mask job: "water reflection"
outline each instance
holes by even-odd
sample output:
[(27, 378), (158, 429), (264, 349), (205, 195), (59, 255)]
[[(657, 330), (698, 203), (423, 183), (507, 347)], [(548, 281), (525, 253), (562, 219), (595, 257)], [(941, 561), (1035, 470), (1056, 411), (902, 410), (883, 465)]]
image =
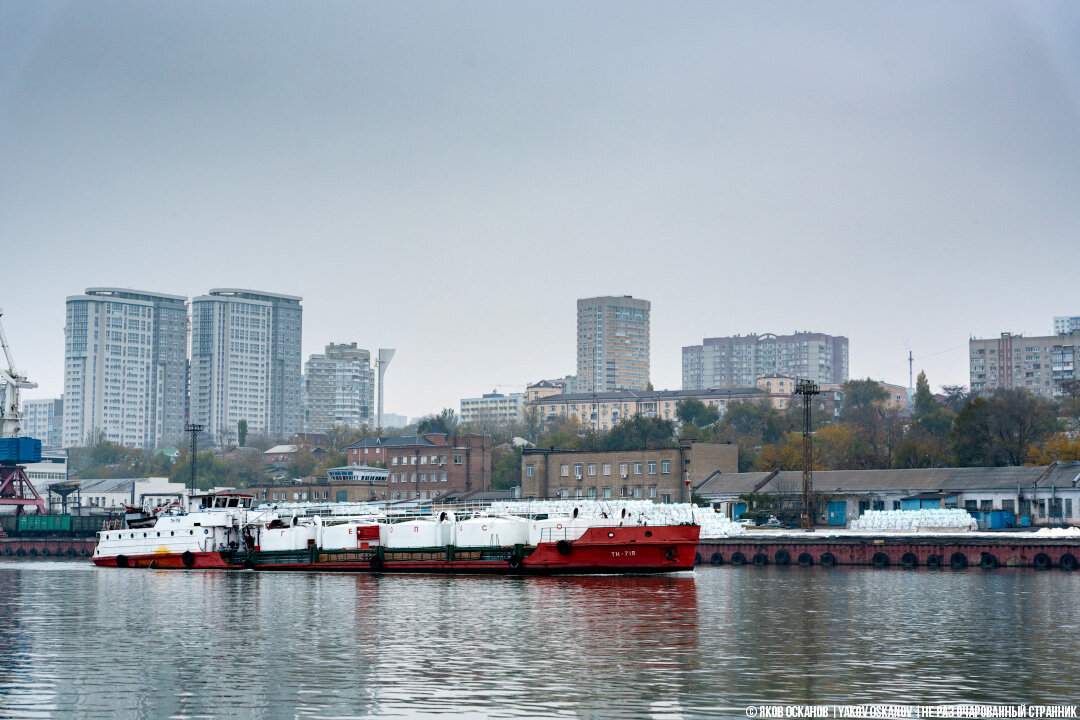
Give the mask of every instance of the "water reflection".
[(786, 568), (707, 568), (683, 576), (534, 578), (182, 572), (96, 569), (83, 562), (0, 562), (0, 716), (252, 717), (485, 717), (674, 718), (742, 716), (745, 705), (762, 703), (945, 702), (1051, 703), (1077, 699), (1071, 675), (1080, 660), (1076, 634), (1080, 612), (1070, 600), (1080, 586), (1080, 575), (1063, 573), (833, 570)]

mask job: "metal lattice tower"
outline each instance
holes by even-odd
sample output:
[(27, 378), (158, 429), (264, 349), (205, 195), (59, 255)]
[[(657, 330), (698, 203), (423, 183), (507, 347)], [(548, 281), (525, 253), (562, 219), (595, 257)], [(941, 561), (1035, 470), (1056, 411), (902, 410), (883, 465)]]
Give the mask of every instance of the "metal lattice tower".
[(198, 441), (198, 434), (204, 431), (205, 426), (201, 424), (189, 423), (185, 425), (185, 432), (190, 433), (190, 471), (189, 494), (194, 492), (195, 488)]
[(803, 494), (802, 527), (808, 529), (814, 527), (814, 514), (811, 507), (813, 452), (812, 439), (812, 398), (820, 393), (818, 385), (810, 380), (799, 380), (794, 393), (802, 396), (804, 426), (803, 431)]

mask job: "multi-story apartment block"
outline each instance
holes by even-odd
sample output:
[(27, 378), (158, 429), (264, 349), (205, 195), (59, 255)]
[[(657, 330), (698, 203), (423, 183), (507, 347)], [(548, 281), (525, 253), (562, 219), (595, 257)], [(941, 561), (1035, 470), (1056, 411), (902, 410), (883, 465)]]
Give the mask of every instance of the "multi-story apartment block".
[(649, 383), (650, 363), (650, 302), (628, 296), (616, 297), (607, 296), (577, 300), (577, 392), (609, 392), (621, 390), (645, 390)]
[(186, 411), (186, 354), (188, 319), (186, 297), (117, 288), (88, 288), (84, 295), (70, 296), (66, 300), (63, 447), (84, 445), (91, 430), (101, 430), (109, 441), (132, 447), (150, 447), (181, 442)]
[(490, 436), (478, 434), (451, 436), (441, 433), (428, 433), (418, 436), (369, 438), (358, 441), (346, 448), (349, 465), (381, 465), (389, 470), (388, 486), (389, 500), (428, 499), (441, 497), (451, 492), (464, 492), (490, 489), (492, 444)]
[(811, 380), (819, 384), (839, 384), (848, 380), (848, 338), (812, 332), (797, 332), (792, 335), (779, 335), (769, 334), (705, 338), (701, 345), (685, 346), (682, 350), (683, 379), (682, 386), (684, 390), (718, 387), (753, 387), (759, 377), (771, 374), (779, 374)]
[(59, 399), (24, 399), (22, 403), (22, 432), (24, 436), (40, 439), (44, 448), (58, 449), (62, 447), (63, 419), (63, 401)]
[(527, 386), (525, 392), (525, 400), (526, 404), (532, 403), (540, 398), (558, 394), (573, 393), (577, 392), (576, 376), (568, 375), (563, 378), (548, 380), (542, 380)]
[(1080, 332), (1080, 316), (1054, 316), (1054, 334), (1064, 334)]
[(722, 417), (731, 402), (769, 401), (778, 408), (788, 401), (790, 394), (768, 393), (753, 386), (752, 388), (730, 388), (689, 391), (626, 391), (606, 393), (584, 393), (553, 395), (541, 398), (531, 405), (538, 408), (542, 422), (546, 423), (559, 419), (576, 418), (584, 428), (601, 432), (609, 430), (620, 422), (636, 415), (675, 421), (677, 402), (686, 398), (696, 398), (708, 406), (716, 408)]
[(208, 295), (193, 298), (190, 371), (190, 417), (192, 422), (203, 424), (211, 443), (234, 439), (239, 419), (247, 420), (249, 432), (270, 434), (277, 437), (288, 437), (301, 429), (301, 371), (302, 297), (238, 289), (212, 289)]
[(501, 394), (494, 391), (483, 395), (479, 398), (466, 398), (460, 400), (460, 420), (464, 423), (476, 423), (485, 427), (506, 426), (522, 422), (525, 404), (525, 393), (519, 393)]
[(970, 390), (976, 394), (985, 394), (997, 388), (1021, 388), (1043, 396), (1054, 396), (1062, 393), (1061, 383), (1078, 380), (1077, 367), (1080, 362), (1080, 332), (1039, 337), (1025, 337), (1021, 334), (1003, 333), (997, 338), (982, 339), (974, 338), (969, 339), (970, 374)]
[(738, 471), (738, 450), (736, 444), (694, 443), (688, 440), (680, 442), (677, 448), (644, 449), (629, 451), (569, 451), (554, 449), (526, 448), (522, 455), (522, 496), (526, 498), (550, 498), (604, 500), (622, 498), (645, 499), (664, 503), (689, 501), (691, 488), (713, 474)]
[(355, 342), (348, 344), (328, 344), (323, 354), (311, 355), (305, 364), (304, 381), (304, 427), (307, 432), (320, 433), (325, 432), (335, 425), (341, 425), (358, 428), (362, 425), (374, 426), (374, 371), (371, 364), (370, 351), (359, 348)]

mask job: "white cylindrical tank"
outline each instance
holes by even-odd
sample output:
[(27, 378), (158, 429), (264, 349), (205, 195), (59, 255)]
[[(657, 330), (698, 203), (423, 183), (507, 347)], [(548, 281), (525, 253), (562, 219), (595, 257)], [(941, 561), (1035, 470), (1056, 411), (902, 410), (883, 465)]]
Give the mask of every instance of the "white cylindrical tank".
[(323, 526), (322, 531), (322, 539), (320, 547), (324, 549), (355, 549), (358, 547), (357, 536), (357, 526), (351, 522), (340, 524)]
[(453, 523), (429, 519), (420, 519), (397, 523), (387, 526), (385, 544), (389, 549), (402, 548), (441, 547), (450, 544), (453, 527)]
[(529, 523), (523, 518), (488, 516), (490, 517), (477, 517), (457, 523), (455, 528), (454, 545), (461, 547), (501, 547), (528, 543)]
[(284, 527), (262, 530), (259, 539), (260, 550), (265, 551), (294, 550), (300, 550), (308, 547), (308, 541), (316, 540), (316, 526), (307, 524), (303, 524), (290, 527)]

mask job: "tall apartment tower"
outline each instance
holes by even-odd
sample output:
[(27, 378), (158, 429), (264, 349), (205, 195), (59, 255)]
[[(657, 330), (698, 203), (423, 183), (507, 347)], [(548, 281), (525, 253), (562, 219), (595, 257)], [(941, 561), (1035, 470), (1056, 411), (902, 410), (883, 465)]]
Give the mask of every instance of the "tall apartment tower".
[(288, 437), (301, 429), (301, 373), (302, 297), (239, 289), (212, 289), (209, 294), (192, 299), (190, 376), (190, 422), (202, 424), (211, 442), (231, 442), (236, 436), (238, 420), (245, 419), (250, 433), (269, 433), (273, 437)]
[(577, 300), (577, 392), (606, 392), (620, 390), (645, 390), (649, 382), (650, 364), (650, 302), (628, 296), (617, 297), (607, 296)]
[(1024, 389), (1035, 394), (1051, 397), (1062, 395), (1064, 389), (1061, 384), (1074, 382), (1080, 379), (1080, 331), (1049, 336), (1036, 336), (1026, 337), (1020, 334), (1003, 333), (997, 338), (969, 338), (970, 374), (970, 387), (973, 394), (985, 395), (996, 389)]
[(186, 410), (186, 353), (188, 322), (187, 297), (117, 288), (88, 288), (84, 295), (69, 296), (66, 301), (64, 398), (62, 442), (64, 447), (83, 446), (92, 430), (102, 430), (109, 441), (132, 447), (148, 448), (181, 442)]
[(810, 380), (819, 384), (841, 384), (849, 379), (849, 338), (813, 332), (797, 332), (791, 335), (778, 335), (770, 334), (705, 338), (702, 344), (682, 347), (682, 390), (693, 390), (724, 387), (755, 387), (757, 379), (766, 375), (778, 374)]
[(22, 427), (23, 435), (41, 440), (43, 447), (51, 449), (58, 449), (62, 447), (63, 439), (63, 399), (25, 399), (21, 401), (22, 407)]
[(307, 432), (322, 433), (337, 425), (359, 428), (363, 424), (374, 426), (374, 371), (369, 350), (357, 348), (357, 342), (347, 344), (330, 344), (326, 346), (324, 353), (311, 355), (305, 364), (304, 381), (304, 428)]

